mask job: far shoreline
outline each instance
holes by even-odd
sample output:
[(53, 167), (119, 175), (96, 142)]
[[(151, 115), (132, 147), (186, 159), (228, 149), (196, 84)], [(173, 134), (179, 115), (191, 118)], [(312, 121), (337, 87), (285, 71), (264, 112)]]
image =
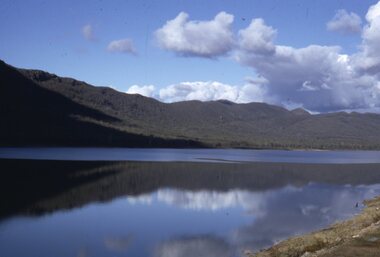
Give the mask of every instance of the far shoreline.
[(18, 159), (57, 160), (98, 161), (161, 161), (208, 162), (256, 163), (285, 163), (290, 164), (294, 163), (313, 164), (380, 164), (380, 151), (346, 150), (275, 150), (254, 149), (214, 148), (133, 148), (111, 147), (0, 147), (0, 159)]

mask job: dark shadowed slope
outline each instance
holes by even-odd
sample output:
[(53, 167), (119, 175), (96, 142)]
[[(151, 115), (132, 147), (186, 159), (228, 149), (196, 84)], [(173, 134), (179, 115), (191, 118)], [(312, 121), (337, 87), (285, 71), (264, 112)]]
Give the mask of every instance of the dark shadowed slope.
[[(120, 137), (127, 134), (157, 139), (162, 138), (172, 140), (170, 146), (181, 146), (185, 145), (200, 146), (194, 142), (201, 142), (202, 146), (214, 147), (282, 148), (357, 149), (380, 149), (380, 115), (375, 114), (339, 113), (312, 115), (301, 109), (290, 111), (280, 107), (261, 103), (236, 104), (225, 100), (208, 102), (190, 101), (167, 104), (156, 100), (138, 95), (132, 95), (119, 92), (110, 88), (93, 86), (70, 78), (64, 78), (42, 71), (35, 70), (15, 69), (2, 63), (2, 73), (8, 76), (7, 79), (2, 78), (2, 87), (14, 89), (14, 84), (21, 88), (8, 97), (0, 96), (7, 99), (3, 105), (8, 109), (12, 106), (31, 106), (27, 119), (21, 121), (25, 124), (31, 124), (34, 116), (49, 115), (46, 110), (46, 105), (63, 113), (70, 114), (67, 120), (61, 119), (58, 123), (66, 128), (69, 121), (88, 126), (93, 126), (113, 132), (107, 135), (113, 140), (105, 140), (105, 135), (96, 133), (86, 135), (80, 134), (74, 144), (80, 145), (81, 135), (94, 138), (103, 138), (92, 141), (94, 145), (112, 145), (129, 146), (125, 140), (115, 140), (113, 134), (121, 133)], [(36, 105), (36, 101), (27, 97), (29, 91), (45, 92), (70, 102), (70, 108), (79, 108), (75, 111), (69, 110), (67, 106), (58, 101), (42, 101)], [(41, 119), (34, 124), (36, 132), (43, 126), (53, 126), (45, 118)], [(25, 142), (19, 134), (12, 133), (8, 143), (19, 142)], [(16, 119), (6, 125), (6, 130), (12, 131), (15, 125), (22, 128)], [(9, 110), (7, 115), (13, 117), (19, 116), (13, 110)], [(149, 140), (149, 146), (161, 146), (155, 141)], [(137, 141), (133, 145), (147, 145), (147, 143)], [(50, 140), (34, 141), (43, 144)], [(20, 99), (19, 94), (25, 94), (25, 99)], [(66, 144), (71, 141), (65, 140), (59, 144)], [(68, 130), (61, 128), (63, 135)], [(9, 76), (14, 72), (17, 76)], [(45, 103), (44, 107), (38, 106)], [(25, 117), (25, 113), (20, 116)]]
[(121, 120), (98, 110), (79, 104), (56, 92), (43, 88), (33, 81), (23, 75), (17, 70), (10, 66), (0, 61), (0, 113), (1, 117), (0, 132), (0, 145), (112, 145), (135, 146), (175, 146), (180, 145), (184, 146), (194, 143), (177, 140), (166, 140), (152, 136), (138, 135), (115, 129), (110, 124), (120, 124)]

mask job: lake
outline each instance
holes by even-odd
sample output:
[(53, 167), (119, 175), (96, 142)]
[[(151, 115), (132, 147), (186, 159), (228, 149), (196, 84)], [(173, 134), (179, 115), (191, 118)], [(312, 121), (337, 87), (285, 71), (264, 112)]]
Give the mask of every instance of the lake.
[(199, 162), (276, 162), (299, 163), (380, 163), (380, 151), (310, 151), (264, 150), (218, 149), (187, 149), (147, 148), (72, 148), (64, 148), (0, 148), (0, 158), (19, 159), (59, 160), (75, 160), (98, 161), (176, 161)]
[(184, 149), (58, 148), (0, 148), (0, 197), (1, 201), (0, 222), (0, 256), (71, 256), (75, 257), (98, 256), (150, 256), (154, 257), (191, 256), (243, 256), (245, 250), (257, 251), (288, 237), (322, 228), (337, 221), (351, 217), (362, 208), (362, 201), (380, 194), (380, 152), (320, 151), (277, 151)]

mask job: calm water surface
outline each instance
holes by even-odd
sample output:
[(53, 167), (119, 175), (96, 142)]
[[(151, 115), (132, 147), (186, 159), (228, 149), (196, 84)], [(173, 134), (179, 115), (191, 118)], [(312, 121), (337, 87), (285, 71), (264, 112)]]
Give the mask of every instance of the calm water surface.
[(217, 149), (144, 149), (122, 148), (0, 148), (0, 158), (25, 159), (58, 160), (90, 160), (97, 161), (101, 160), (114, 161), (202, 161), (206, 162), (215, 161), (261, 162), (319, 163), (380, 163), (380, 151), (310, 151), (262, 150)]
[[(329, 152), (328, 159), (323, 159), (325, 152), (250, 151), (230, 150), (204, 150), (182, 150), (170, 156), (176, 150), (165, 150), (159, 159), (155, 149), (145, 152), (141, 149), (136, 150), (112, 149), (106, 151), (104, 159), (109, 159), (115, 154), (117, 160), (123, 157), (131, 160), (148, 158), (151, 162), (133, 161), (69, 161), (0, 159), (0, 198), (1, 202), (0, 221), (0, 256), (71, 256), (75, 257), (98, 256), (150, 256), (154, 257), (189, 256), (242, 256), (245, 250), (260, 250), (290, 236), (304, 233), (324, 227), (336, 221), (348, 218), (361, 210), (362, 204), (355, 208), (356, 203), (380, 194), (380, 164), (325, 164), (320, 163), (340, 163), (351, 154), (356, 163), (360, 163), (364, 160), (375, 160), (377, 152), (345, 152)], [(101, 149), (71, 149), (69, 154), (59, 147), (50, 151), (43, 149), (4, 149), (0, 150), (0, 157), (54, 159), (65, 160), (75, 155), (79, 159), (91, 159), (90, 153), (101, 154)], [(192, 160), (227, 160), (231, 161), (274, 160), (287, 162), (293, 157), (294, 163), (238, 163), (182, 162)], [(316, 164), (303, 163), (314, 155), (316, 159)]]

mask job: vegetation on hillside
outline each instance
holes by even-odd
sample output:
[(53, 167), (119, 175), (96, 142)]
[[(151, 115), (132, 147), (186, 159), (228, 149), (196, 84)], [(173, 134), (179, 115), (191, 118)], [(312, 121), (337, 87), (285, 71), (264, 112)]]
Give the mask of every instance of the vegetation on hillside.
[(280, 107), (261, 103), (238, 104), (223, 100), (206, 102), (190, 101), (166, 104), (144, 96), (127, 94), (105, 87), (95, 87), (83, 82), (70, 78), (63, 78), (43, 71), (18, 69), (0, 62), (0, 92), (2, 123), (0, 129), (0, 145), (78, 145), (83, 146), (92, 145), (158, 147), (215, 147), (309, 149), (380, 149), (380, 115), (374, 114), (344, 113), (346, 112), (312, 115), (302, 109), (290, 111)]

